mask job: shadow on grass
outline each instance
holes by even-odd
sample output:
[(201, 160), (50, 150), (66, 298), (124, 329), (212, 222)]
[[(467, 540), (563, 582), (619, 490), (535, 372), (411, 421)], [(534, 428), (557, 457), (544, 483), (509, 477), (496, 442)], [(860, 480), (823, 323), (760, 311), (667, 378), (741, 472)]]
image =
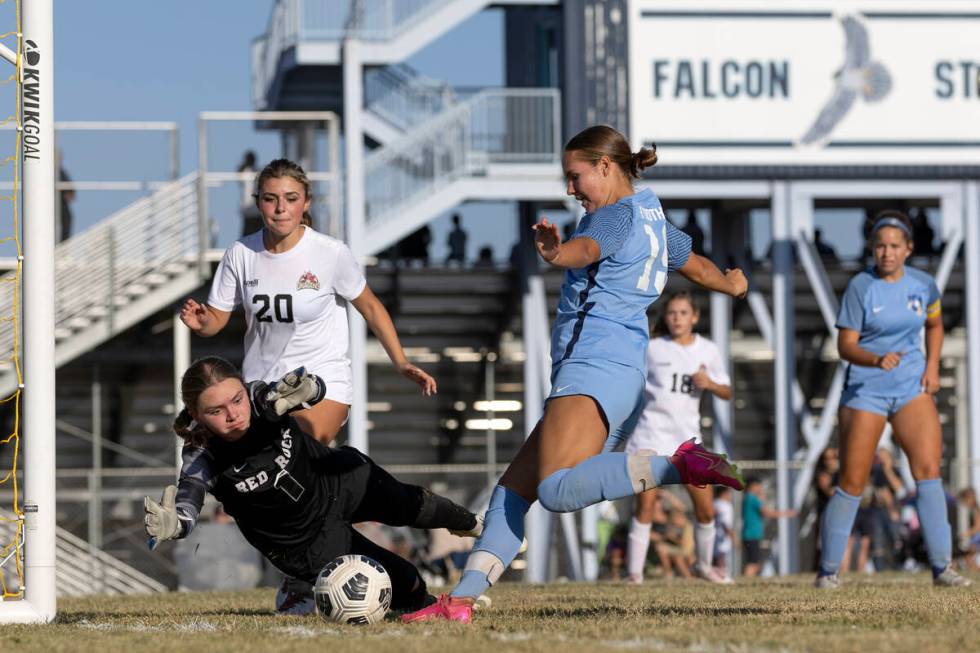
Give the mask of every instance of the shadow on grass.
[(650, 606), (639, 611), (611, 605), (576, 608), (544, 607), (529, 611), (532, 617), (593, 618), (607, 616), (634, 616), (638, 613), (653, 616), (707, 616), (714, 617), (760, 615), (770, 615), (779, 614), (780, 610), (760, 607), (712, 607)]
[(59, 613), (57, 623), (69, 625), (87, 622), (104, 622), (108, 620), (147, 619), (158, 621), (163, 621), (169, 618), (176, 618), (185, 619), (189, 617), (230, 617), (263, 616), (274, 617), (278, 615), (271, 609), (223, 609), (203, 610), (193, 609), (195, 610), (166, 612), (156, 611), (92, 611)]

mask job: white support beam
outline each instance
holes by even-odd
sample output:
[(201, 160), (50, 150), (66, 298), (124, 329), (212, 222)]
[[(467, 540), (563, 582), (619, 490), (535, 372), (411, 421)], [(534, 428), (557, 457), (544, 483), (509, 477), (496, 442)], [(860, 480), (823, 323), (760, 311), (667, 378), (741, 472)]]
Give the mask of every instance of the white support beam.
[[(773, 332), (775, 358), (774, 362), (775, 400), (777, 504), (779, 510), (789, 510), (793, 504), (790, 462), (796, 449), (797, 431), (796, 413), (793, 408), (792, 385), (795, 378), (795, 331), (793, 321), (794, 302), (793, 297), (793, 213), (790, 206), (791, 190), (789, 182), (773, 182), (772, 199), (773, 300), (775, 328)], [(778, 522), (778, 569), (781, 576), (796, 571), (798, 553), (795, 520), (781, 517)]]
[[(547, 349), (541, 336), (540, 316), (546, 303), (543, 278), (538, 274), (532, 274), (527, 280), (527, 289), (522, 301), (525, 355), (524, 372), (524, 400), (525, 424), (529, 434), (540, 420), (543, 414), (543, 404), (546, 394), (542, 395), (542, 390), (549, 382), (547, 369), (541, 365), (542, 356), (547, 356)], [(535, 501), (528, 513), (526, 521), (526, 532), (528, 541), (525, 580), (532, 583), (542, 583), (548, 581), (551, 542), (552, 514)]]
[(980, 184), (976, 181), (969, 181), (964, 184), (965, 206), (965, 228), (966, 302), (968, 386), (967, 391), (967, 402), (969, 406), (971, 475), (973, 488), (980, 494)]
[[(183, 408), (181, 392), (181, 381), (184, 373), (191, 365), (191, 330), (180, 320), (179, 313), (174, 315), (172, 319), (173, 337), (173, 396), (174, 416), (176, 417)], [(182, 465), (182, 442), (179, 438), (175, 438), (175, 457), (176, 469), (180, 469)]]
[[(343, 116), (345, 159), (346, 236), (348, 244), (358, 262), (366, 256), (364, 238), (365, 228), (363, 130), (362, 124), (363, 88), (363, 69), (361, 57), (361, 42), (351, 39), (343, 43), (343, 90), (344, 112)], [(349, 351), (352, 365), (353, 395), (348, 424), (348, 443), (365, 454), (369, 454), (367, 407), (368, 400), (366, 350), (367, 327), (362, 317), (350, 304), (348, 310), (350, 340)]]

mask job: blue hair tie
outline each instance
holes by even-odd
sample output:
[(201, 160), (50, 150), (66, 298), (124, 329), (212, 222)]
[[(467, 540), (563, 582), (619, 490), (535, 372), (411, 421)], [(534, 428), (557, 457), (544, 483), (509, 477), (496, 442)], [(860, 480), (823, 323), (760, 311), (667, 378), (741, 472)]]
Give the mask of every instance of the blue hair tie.
[(892, 227), (897, 228), (903, 232), (907, 238), (911, 238), (912, 234), (909, 228), (899, 219), (892, 217), (884, 217), (877, 220), (874, 224), (872, 230), (873, 234), (883, 227)]

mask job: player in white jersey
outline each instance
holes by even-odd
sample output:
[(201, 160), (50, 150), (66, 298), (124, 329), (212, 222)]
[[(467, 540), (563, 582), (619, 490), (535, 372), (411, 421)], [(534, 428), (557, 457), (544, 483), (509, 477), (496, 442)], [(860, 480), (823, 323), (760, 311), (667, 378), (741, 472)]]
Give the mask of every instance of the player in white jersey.
[[(708, 393), (727, 400), (732, 396), (730, 377), (716, 344), (692, 331), (699, 318), (699, 310), (691, 294), (685, 291), (671, 294), (648, 345), (646, 354), (647, 372), (644, 394), (645, 405), (636, 427), (625, 446), (627, 454), (636, 454), (643, 451), (664, 455), (674, 451), (692, 437), (701, 442), (700, 407), (702, 395)], [(695, 529), (696, 575), (712, 582), (725, 583), (731, 580), (714, 568), (715, 518), (711, 488), (685, 485), (694, 505), (696, 521)], [(649, 545), (654, 509), (658, 490), (651, 489), (636, 495), (635, 513), (630, 525), (628, 555), (629, 582), (640, 583)]]
[(225, 327), (235, 307), (243, 306), (247, 324), (242, 372), (246, 381), (271, 381), (302, 365), (326, 383), (326, 398), (314, 406), (293, 414), (304, 430), (326, 445), (332, 441), (346, 421), (352, 399), (352, 377), (348, 349), (347, 302), (351, 303), (364, 318), (400, 373), (420, 386), (424, 395), (436, 393), (436, 380), (407, 360), (388, 312), (367, 285), (366, 280), (350, 249), (343, 242), (312, 230), (308, 211), (312, 198), (309, 179), (300, 166), (286, 159), (277, 159), (265, 167), (256, 179), (256, 202), (263, 221), (264, 228), (237, 241), (227, 249), (217, 270), (206, 305), (187, 298), (180, 312), (181, 320), (198, 335), (210, 337)]

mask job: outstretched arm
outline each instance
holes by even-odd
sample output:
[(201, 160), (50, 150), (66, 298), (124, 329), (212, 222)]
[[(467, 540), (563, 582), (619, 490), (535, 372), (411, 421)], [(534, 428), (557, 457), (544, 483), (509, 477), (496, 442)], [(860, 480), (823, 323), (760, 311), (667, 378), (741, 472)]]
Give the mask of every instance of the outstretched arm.
[(407, 360), (391, 318), (384, 306), (369, 287), (365, 286), (360, 295), (352, 301), (353, 305), (364, 318), (372, 332), (376, 336), (400, 374), (418, 384), (424, 396), (429, 396), (437, 392), (437, 385), (435, 380), (428, 374)]
[(727, 269), (723, 274), (716, 265), (708, 259), (692, 252), (688, 257), (686, 262), (678, 270), (683, 277), (706, 289), (719, 292), (741, 299), (746, 295), (748, 288), (747, 280), (740, 268)]

